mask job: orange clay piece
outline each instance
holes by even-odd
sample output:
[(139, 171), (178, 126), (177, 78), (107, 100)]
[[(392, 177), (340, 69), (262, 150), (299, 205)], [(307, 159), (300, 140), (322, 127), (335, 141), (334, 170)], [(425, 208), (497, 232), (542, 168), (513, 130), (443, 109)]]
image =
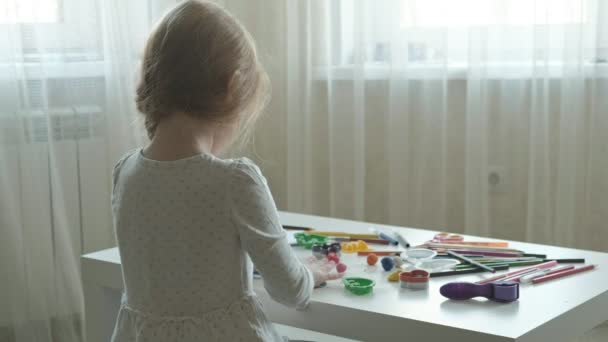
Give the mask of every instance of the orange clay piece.
[(366, 242), (362, 240), (358, 240), (358, 241), (347, 242), (343, 242), (341, 245), (342, 249), (342, 252), (347, 253), (353, 253), (361, 251), (365, 251), (369, 249), (369, 248)]
[(367, 260), (368, 265), (372, 266), (376, 264), (378, 260), (378, 256), (376, 254), (372, 253), (368, 255)]

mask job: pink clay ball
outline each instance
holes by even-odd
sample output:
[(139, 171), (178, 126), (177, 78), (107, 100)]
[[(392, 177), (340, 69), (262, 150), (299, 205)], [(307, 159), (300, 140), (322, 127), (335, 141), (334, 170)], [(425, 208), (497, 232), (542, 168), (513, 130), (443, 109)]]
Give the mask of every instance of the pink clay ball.
[(340, 262), (340, 259), (336, 254), (332, 253), (329, 254), (327, 258), (328, 258), (328, 261), (332, 261), (337, 264), (341, 263)]
[(336, 266), (336, 270), (340, 273), (342, 273), (346, 271), (347, 267), (345, 264), (341, 263), (340, 263)]

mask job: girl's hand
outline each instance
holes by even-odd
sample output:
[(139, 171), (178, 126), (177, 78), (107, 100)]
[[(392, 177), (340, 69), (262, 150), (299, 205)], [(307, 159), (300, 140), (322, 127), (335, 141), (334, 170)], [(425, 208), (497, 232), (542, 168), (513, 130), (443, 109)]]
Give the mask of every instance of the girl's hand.
[(336, 263), (333, 261), (329, 261), (325, 258), (319, 260), (314, 257), (310, 257), (305, 261), (305, 265), (310, 269), (313, 275), (314, 279), (315, 287), (318, 287), (325, 282), (329, 280), (333, 280), (341, 278), (343, 274), (336, 271)]

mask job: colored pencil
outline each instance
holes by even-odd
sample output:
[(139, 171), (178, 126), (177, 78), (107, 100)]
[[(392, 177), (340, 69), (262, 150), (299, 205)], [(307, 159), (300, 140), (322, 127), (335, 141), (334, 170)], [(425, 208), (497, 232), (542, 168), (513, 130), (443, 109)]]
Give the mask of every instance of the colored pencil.
[(361, 240), (367, 243), (376, 244), (388, 245), (389, 241), (381, 239), (377, 239), (359, 238), (361, 239), (346, 237), (335, 237), (333, 240), (341, 242), (353, 241), (357, 241)]
[(530, 274), (515, 276), (517, 277), (511, 281), (513, 281), (523, 283), (528, 283), (530, 282), (534, 279), (539, 277), (556, 273), (571, 269), (575, 268), (574, 267), (573, 265), (568, 265), (570, 266), (565, 266), (553, 269), (537, 270), (534, 271)]
[[(475, 267), (475, 268), (464, 269), (460, 270), (456, 270), (437, 272), (430, 273), (430, 278), (457, 275), (470, 274), (487, 272), (486, 270), (479, 268)], [(494, 269), (496, 270), (508, 270), (510, 266), (504, 265), (506, 266), (499, 266)]]
[(468, 241), (460, 241), (462, 242), (454, 241), (443, 241), (439, 242), (436, 243), (439, 243), (451, 245), (466, 246), (487, 247), (508, 247), (510, 243), (506, 242), (496, 242)]
[(356, 239), (367, 238), (372, 239), (376, 239), (378, 238), (376, 234), (371, 234), (351, 233), (345, 232), (329, 231), (325, 231), (311, 230), (306, 233), (324, 236), (346, 237), (348, 237)]
[(457, 249), (461, 250), (482, 251), (499, 252), (512, 253), (516, 253), (523, 254), (523, 251), (517, 249), (502, 247), (475, 246), (471, 245), (454, 244), (436, 243), (426, 243), (425, 245), (430, 248), (443, 249), (455, 250)]
[(558, 264), (565, 263), (584, 263), (586, 262), (584, 258), (579, 258), (581, 259), (545, 259), (545, 261), (553, 261), (553, 260), (557, 261)]
[[(479, 262), (485, 265), (491, 267), (495, 265), (508, 265), (512, 267), (517, 267), (526, 266), (537, 265), (543, 263), (543, 261), (541, 260), (537, 260), (533, 261), (516, 261), (512, 262), (506, 261), (504, 262), (500, 261), (493, 263), (483, 262)], [(461, 268), (466, 266), (468, 265), (456, 265), (455, 267), (456, 269)]]
[(496, 271), (494, 268), (484, 265), (478, 262), (464, 256), (453, 251), (449, 250), (448, 249), (447, 253), (452, 256), (460, 260), (470, 264), (486, 270), (490, 272), (495, 273)]
[(552, 280), (561, 278), (567, 276), (591, 270), (595, 268), (595, 265), (587, 265), (589, 266), (585, 266), (568, 270), (567, 270), (549, 275), (542, 276), (538, 278), (533, 279), (532, 282), (533, 284), (537, 284)]
[(490, 257), (516, 257), (521, 256), (523, 255), (519, 253), (505, 252), (499, 252), (481, 251), (459, 250), (454, 249), (453, 251), (458, 253), (462, 255), (476, 255)]
[(547, 262), (540, 264), (528, 267), (518, 270), (499, 275), (484, 279), (477, 282), (475, 283), (478, 284), (483, 284), (493, 282), (513, 275), (525, 273), (531, 269), (545, 269), (553, 267), (557, 265), (557, 261), (549, 261), (551, 262)]
[(525, 253), (521, 256), (526, 257), (534, 257), (542, 259), (546, 259), (547, 257), (546, 255), (542, 254), (533, 254)]
[(311, 231), (312, 229), (313, 228), (302, 227), (286, 225), (282, 225), (283, 229), (288, 230), (294, 230), (307, 231)]
[(375, 251), (371, 250), (373, 251), (361, 251), (357, 252), (357, 255), (360, 256), (367, 256), (372, 253), (373, 253), (379, 256), (398, 255), (399, 255), (404, 251)]
[(507, 277), (500, 279), (500, 282), (508, 282), (506, 281), (514, 282), (518, 282), (519, 278), (523, 276), (529, 275), (538, 271), (539, 270), (531, 269), (523, 273)]

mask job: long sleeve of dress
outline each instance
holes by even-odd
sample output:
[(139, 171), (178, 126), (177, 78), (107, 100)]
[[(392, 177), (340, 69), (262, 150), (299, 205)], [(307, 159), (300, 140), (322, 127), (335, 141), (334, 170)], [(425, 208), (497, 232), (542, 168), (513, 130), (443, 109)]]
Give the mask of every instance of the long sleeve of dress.
[(313, 276), (309, 269), (303, 265), (293, 252), (291, 247), (287, 241), (286, 233), (280, 223), (276, 207), (265, 179), (255, 164), (245, 159), (236, 163), (229, 191), (229, 196), (232, 219), (238, 230), (242, 245), (251, 258), (257, 270), (261, 273), (265, 288), (273, 299), (287, 306), (302, 308), (307, 305), (314, 286)]

